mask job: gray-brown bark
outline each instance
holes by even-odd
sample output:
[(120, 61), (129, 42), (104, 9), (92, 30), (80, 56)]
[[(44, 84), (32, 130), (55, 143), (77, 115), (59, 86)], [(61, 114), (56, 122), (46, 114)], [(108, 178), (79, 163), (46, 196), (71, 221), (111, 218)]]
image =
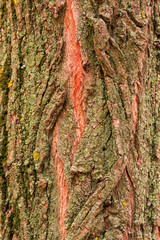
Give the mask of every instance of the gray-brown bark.
[(0, 142), (0, 239), (27, 239), (57, 239), (78, 240), (87, 239), (104, 240), (135, 239), (156, 240), (160, 239), (160, 220), (159, 177), (160, 163), (159, 108), (160, 92), (159, 88), (160, 74), (160, 5), (158, 0), (104, 0), (100, 1), (96, 0), (42, 0), (0, 0)]

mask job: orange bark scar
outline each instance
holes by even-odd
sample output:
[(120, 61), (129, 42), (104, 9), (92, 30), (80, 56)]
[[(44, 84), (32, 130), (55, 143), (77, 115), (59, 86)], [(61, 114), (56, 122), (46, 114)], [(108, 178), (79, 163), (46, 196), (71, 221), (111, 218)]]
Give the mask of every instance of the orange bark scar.
[(77, 18), (78, 17), (78, 13), (76, 10), (75, 5), (73, 8), (72, 4), (72, 0), (68, 0), (67, 3), (67, 7), (64, 22), (64, 34), (66, 42), (66, 53), (67, 61), (66, 63), (67, 71), (69, 74), (69, 80), (70, 94), (71, 100), (74, 104), (74, 109), (76, 122), (77, 124), (75, 140), (72, 152), (73, 154), (74, 155), (81, 140), (86, 125), (85, 114), (85, 101), (83, 91), (84, 93), (84, 72), (82, 64), (82, 59), (80, 45), (78, 40), (76, 40), (76, 32), (77, 34), (76, 26), (75, 17)]
[[(86, 124), (85, 115), (85, 111), (84, 88), (84, 72), (82, 64), (82, 59), (80, 45), (76, 38), (76, 23), (74, 17), (78, 17), (78, 13), (76, 11), (75, 7), (73, 8), (72, 4), (72, 0), (67, 0), (67, 4), (64, 21), (64, 37), (66, 45), (65, 54), (66, 58), (65, 59), (64, 70), (67, 74), (69, 81), (68, 83), (69, 85), (70, 98), (74, 106), (75, 119), (77, 124), (76, 130), (76, 134), (75, 139), (73, 144), (71, 160), (73, 156), (75, 153), (83, 135)], [(64, 221), (66, 216), (69, 194), (68, 186), (64, 170), (63, 160), (59, 156), (59, 151), (60, 151), (58, 146), (60, 141), (58, 128), (59, 124), (59, 119), (56, 124), (53, 131), (52, 153), (54, 158), (54, 166), (57, 179), (57, 186), (59, 198), (59, 225), (60, 239), (63, 240), (66, 238), (66, 231)]]
[(66, 231), (64, 222), (66, 215), (68, 202), (69, 196), (69, 192), (68, 187), (67, 180), (65, 175), (63, 162), (60, 158), (58, 154), (58, 130), (57, 123), (56, 125), (53, 132), (53, 140), (52, 149), (52, 153), (54, 157), (54, 165), (57, 181), (57, 186), (59, 198), (59, 230), (61, 238), (61, 240), (64, 240), (66, 237)]

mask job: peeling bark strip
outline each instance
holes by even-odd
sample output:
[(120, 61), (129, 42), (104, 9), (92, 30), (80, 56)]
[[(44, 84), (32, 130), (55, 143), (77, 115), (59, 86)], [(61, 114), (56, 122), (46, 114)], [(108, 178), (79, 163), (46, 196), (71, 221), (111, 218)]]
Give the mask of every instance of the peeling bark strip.
[(64, 20), (64, 33), (66, 44), (66, 56), (67, 60), (66, 64), (68, 68), (69, 72), (69, 82), (70, 96), (72, 101), (74, 105), (75, 116), (77, 124), (75, 140), (73, 147), (72, 153), (74, 155), (81, 140), (86, 125), (85, 114), (85, 107), (84, 92), (83, 94), (84, 88), (84, 76), (80, 46), (79, 42), (77, 38), (77, 28), (76, 24), (75, 15), (78, 15), (78, 10), (75, 9), (77, 5), (73, 5), (72, 0), (67, 0), (67, 5), (66, 12)]

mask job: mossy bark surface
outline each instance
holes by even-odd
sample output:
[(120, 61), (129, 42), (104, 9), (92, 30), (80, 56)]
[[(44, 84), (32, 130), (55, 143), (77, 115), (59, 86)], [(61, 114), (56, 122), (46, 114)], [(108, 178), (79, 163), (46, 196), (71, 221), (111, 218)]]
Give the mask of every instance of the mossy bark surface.
[(5, 240), (88, 240), (160, 240), (160, 136), (159, 132), (160, 124), (160, 5), (159, 0), (34, 0), (0, 0), (0, 239)]

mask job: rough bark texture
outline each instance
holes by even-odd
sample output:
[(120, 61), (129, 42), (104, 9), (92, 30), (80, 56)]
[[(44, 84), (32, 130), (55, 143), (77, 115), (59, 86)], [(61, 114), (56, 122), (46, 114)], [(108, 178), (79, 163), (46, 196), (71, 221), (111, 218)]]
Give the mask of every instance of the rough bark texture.
[(158, 0), (28, 0), (0, 0), (0, 180), (0, 240), (29, 240), (33, 239), (42, 240), (88, 240), (143, 240), (160, 239), (160, 133), (160, 90), (159, 86), (160, 78), (160, 4)]

